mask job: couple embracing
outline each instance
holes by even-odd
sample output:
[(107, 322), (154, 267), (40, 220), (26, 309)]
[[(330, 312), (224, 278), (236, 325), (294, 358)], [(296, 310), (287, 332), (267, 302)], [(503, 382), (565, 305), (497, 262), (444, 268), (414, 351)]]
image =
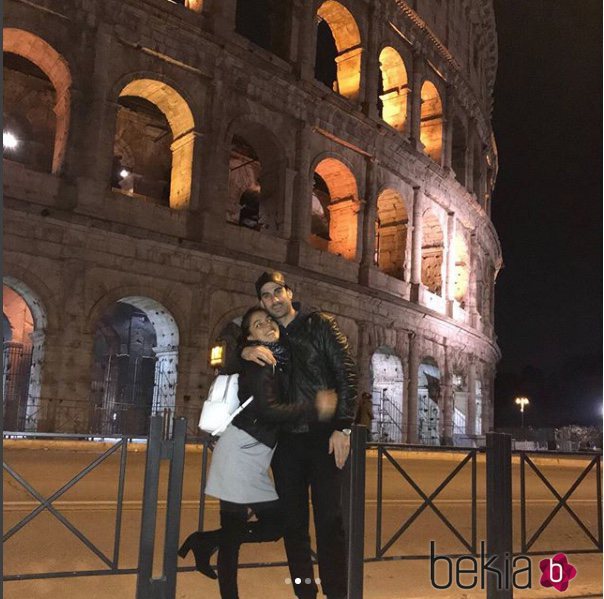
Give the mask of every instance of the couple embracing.
[[(259, 303), (243, 315), (238, 399), (242, 403), (253, 394), (254, 400), (233, 421), (221, 436), (214, 451), (205, 494), (219, 498), (221, 528), (215, 531), (195, 532), (186, 539), (178, 553), (183, 557), (192, 549), (198, 571), (212, 578), (217, 576), (208, 563), (212, 554), (218, 550), (217, 567), (221, 599), (239, 599), (236, 576), (240, 543), (275, 541), (283, 536), (294, 593), (300, 599), (314, 599), (318, 592), (312, 565), (309, 529), (309, 491), (312, 499), (321, 587), (328, 599), (345, 599), (347, 595), (346, 549), (341, 506), (342, 470), (349, 456), (351, 427), (357, 411), (357, 375), (346, 337), (340, 331), (334, 318), (320, 311), (306, 312), (293, 299), (293, 293), (280, 272), (265, 272), (255, 281)], [(271, 465), (274, 483), (267, 472)]]

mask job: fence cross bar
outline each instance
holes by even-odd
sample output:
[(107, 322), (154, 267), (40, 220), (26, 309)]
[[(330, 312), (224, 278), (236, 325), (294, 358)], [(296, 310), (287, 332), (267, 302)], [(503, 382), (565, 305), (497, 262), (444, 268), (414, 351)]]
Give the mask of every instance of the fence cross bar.
[(592, 469), (599, 457), (597, 456), (589, 463), (563, 497), (556, 490), (545, 477), (533, 462), (526, 454), (522, 454), (524, 458), (523, 463), (527, 463), (542, 481), (558, 501), (557, 505), (554, 508), (531, 538), (526, 545), (526, 550), (531, 547), (553, 519), (560, 509), (564, 507), (570, 515), (596, 546), (599, 547), (599, 543), (576, 514), (572, 508), (568, 506), (567, 501), (587, 475)]
[[(79, 539), (108, 566), (113, 569), (112, 562), (82, 533), (59, 511), (55, 508), (22, 477), (5, 464), (5, 468), (13, 477), (18, 482), (36, 499), (41, 503), (39, 510), (47, 509), (69, 530)], [(24, 519), (17, 525), (10, 530), (5, 536), (4, 541), (25, 525)]]
[(430, 495), (426, 495), (423, 491), (389, 453), (386, 449), (383, 453), (390, 462), (407, 481), (424, 501), (420, 507), (409, 517), (386, 544), (380, 550), (380, 556), (383, 556), (386, 552), (411, 525), (428, 506), (430, 507), (448, 528), (469, 551), (473, 553), (474, 549), (470, 544), (459, 532), (432, 502), (473, 456), (475, 452), (471, 451), (464, 458)]

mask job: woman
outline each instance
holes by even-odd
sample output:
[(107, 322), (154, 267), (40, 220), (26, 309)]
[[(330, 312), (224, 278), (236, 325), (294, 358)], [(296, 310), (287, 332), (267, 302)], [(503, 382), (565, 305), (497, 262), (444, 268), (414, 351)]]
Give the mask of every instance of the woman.
[[(261, 366), (246, 360), (239, 376), (239, 400), (241, 404), (252, 395), (253, 400), (233, 421), (221, 436), (214, 450), (205, 493), (220, 499), (220, 530), (204, 532), (195, 532), (188, 537), (179, 550), (179, 555), (184, 558), (191, 549), (194, 553), (197, 570), (214, 580), (217, 576), (209, 564), (210, 556), (218, 549), (218, 578), (222, 599), (238, 599), (237, 570), (240, 543), (274, 541), (282, 537), (283, 519), (274, 485), (268, 473), (269, 466), (277, 441), (279, 423), (294, 422), (302, 416), (308, 417), (309, 407), (286, 403), (289, 378), (289, 354), (285, 345), (279, 343), (279, 326), (263, 308), (255, 307), (247, 311), (242, 320), (242, 340), (244, 345), (265, 345), (272, 351), (277, 361), (277, 366)], [(319, 393), (311, 416), (323, 420), (331, 419), (335, 410), (336, 396), (332, 390)], [(256, 521), (248, 522), (251, 514), (255, 515)]]

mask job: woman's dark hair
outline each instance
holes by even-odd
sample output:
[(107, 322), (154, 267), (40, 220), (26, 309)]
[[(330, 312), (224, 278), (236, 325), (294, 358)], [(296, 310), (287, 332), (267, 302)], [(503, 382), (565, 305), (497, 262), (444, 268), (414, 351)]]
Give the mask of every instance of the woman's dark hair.
[(256, 313), (261, 312), (272, 318), (267, 310), (259, 306), (254, 306), (246, 311), (246, 312), (242, 318), (241, 326), (241, 330), (240, 345), (244, 346), (248, 342), (248, 338), (250, 334), (250, 331), (252, 315)]

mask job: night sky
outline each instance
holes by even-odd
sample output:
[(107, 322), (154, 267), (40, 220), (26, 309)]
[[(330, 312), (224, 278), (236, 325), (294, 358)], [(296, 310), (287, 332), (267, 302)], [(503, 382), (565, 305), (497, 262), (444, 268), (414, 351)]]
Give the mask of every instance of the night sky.
[(499, 55), (493, 121), (499, 156), (499, 170), (491, 214), (502, 244), (504, 264), (496, 283), (496, 330), (503, 355), (496, 380), (496, 426), (519, 425), (518, 407), (512, 403), (516, 394), (527, 394), (532, 402), (526, 413), (526, 423), (538, 425), (601, 422), (602, 390), (602, 162), (602, 0), (495, 0)]

